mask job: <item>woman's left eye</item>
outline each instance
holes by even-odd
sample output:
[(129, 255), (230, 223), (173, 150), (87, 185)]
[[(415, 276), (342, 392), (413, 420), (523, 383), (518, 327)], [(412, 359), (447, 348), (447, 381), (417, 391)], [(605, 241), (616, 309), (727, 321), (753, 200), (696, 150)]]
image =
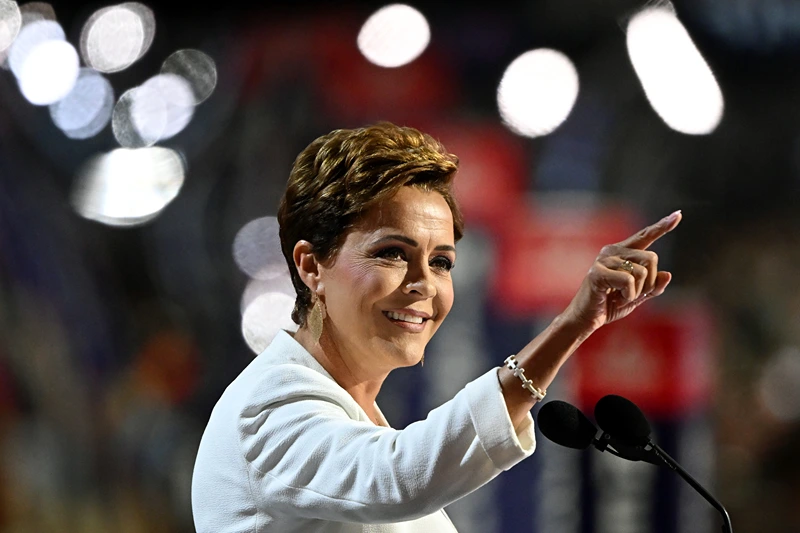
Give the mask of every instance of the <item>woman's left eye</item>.
[[(398, 247), (390, 247), (388, 248), (382, 249), (375, 253), (376, 258), (382, 259), (394, 262), (397, 261), (407, 261), (408, 259), (404, 250)], [(431, 259), (429, 263), (430, 267), (436, 270), (444, 272), (449, 272), (454, 266), (453, 261), (444, 256), (438, 256)]]
[(454, 266), (453, 262), (449, 259), (445, 257), (437, 257), (430, 262), (431, 266), (440, 270), (448, 272), (452, 270)]

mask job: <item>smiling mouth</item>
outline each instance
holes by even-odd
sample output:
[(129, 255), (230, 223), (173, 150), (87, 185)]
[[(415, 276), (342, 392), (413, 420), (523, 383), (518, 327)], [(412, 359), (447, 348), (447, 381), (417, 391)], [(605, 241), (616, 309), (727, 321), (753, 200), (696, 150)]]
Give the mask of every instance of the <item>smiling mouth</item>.
[(425, 318), (411, 315), (399, 313), (391, 311), (384, 311), (383, 314), (388, 318), (394, 322), (404, 323), (411, 324), (416, 324), (421, 325), (429, 319)]

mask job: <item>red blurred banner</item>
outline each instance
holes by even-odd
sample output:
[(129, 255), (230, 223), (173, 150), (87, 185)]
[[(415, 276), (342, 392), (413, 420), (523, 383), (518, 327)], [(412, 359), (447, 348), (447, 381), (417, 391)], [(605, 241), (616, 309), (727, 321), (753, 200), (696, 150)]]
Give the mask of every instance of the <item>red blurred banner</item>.
[(581, 346), (571, 360), (572, 369), (569, 374), (578, 404), (585, 412), (591, 413), (597, 401), (608, 393), (627, 397), (655, 419), (675, 419), (707, 407), (713, 394), (714, 384), (714, 371), (715, 335), (711, 311), (696, 302), (657, 308), (652, 301), (652, 307), (639, 309), (621, 322), (611, 324), (600, 329)]
[(359, 12), (345, 6), (330, 10), (322, 10), (311, 16), (273, 20), (256, 20), (241, 39), (243, 43), (237, 68), (244, 75), (244, 99), (260, 100), (277, 87), (313, 87), (313, 100), (318, 101), (326, 118), (343, 127), (356, 127), (381, 120), (407, 124), (446, 114), (459, 106), (460, 92), (456, 89), (457, 79), (453, 69), (441, 54), (429, 49), (409, 64), (394, 68), (383, 68), (370, 63), (358, 49), (357, 38), (363, 19)]
[(459, 156), (459, 170), (454, 182), (455, 192), (468, 225), (477, 224), (494, 229), (502, 225), (508, 214), (509, 207), (524, 196), (526, 170), (528, 166), (524, 140), (512, 133), (495, 121), (463, 121), (425, 124), (422, 129), (441, 141), (449, 152)]
[(538, 206), (535, 210), (529, 208), (519, 196), (515, 203), (506, 206), (503, 225), (496, 242), (494, 268), (491, 280), (491, 293), (497, 310), (504, 315), (527, 317), (536, 314), (552, 314), (560, 312), (570, 302), (603, 246), (623, 240), (640, 229), (633, 212), (617, 207)]

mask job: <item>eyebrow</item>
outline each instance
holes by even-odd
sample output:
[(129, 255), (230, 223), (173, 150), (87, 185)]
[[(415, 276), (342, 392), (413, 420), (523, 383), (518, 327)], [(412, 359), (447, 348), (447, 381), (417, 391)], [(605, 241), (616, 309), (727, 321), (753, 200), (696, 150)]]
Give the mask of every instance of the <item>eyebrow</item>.
[[(383, 237), (374, 242), (378, 245), (387, 241), (399, 241), (414, 247), (419, 247), (419, 243), (413, 239), (403, 235), (397, 234), (391, 234)], [(443, 244), (435, 247), (435, 250), (440, 251), (449, 251), (456, 252), (455, 246)]]

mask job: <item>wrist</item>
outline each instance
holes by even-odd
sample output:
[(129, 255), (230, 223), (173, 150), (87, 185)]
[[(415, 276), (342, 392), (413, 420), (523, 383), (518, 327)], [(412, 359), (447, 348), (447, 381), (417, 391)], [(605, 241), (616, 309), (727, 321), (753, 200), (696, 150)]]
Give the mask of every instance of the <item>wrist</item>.
[(593, 333), (599, 328), (594, 322), (582, 320), (573, 313), (567, 310), (555, 318), (551, 324), (551, 328), (558, 334), (573, 338), (577, 340), (579, 344), (586, 340)]

